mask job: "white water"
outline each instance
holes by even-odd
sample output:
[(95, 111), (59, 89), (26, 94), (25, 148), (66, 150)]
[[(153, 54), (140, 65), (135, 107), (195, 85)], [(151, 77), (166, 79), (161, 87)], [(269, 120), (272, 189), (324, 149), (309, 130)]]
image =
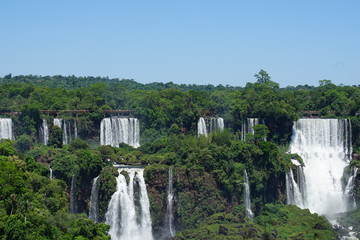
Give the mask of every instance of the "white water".
[(90, 200), (89, 215), (89, 219), (95, 220), (94, 221), (95, 223), (99, 222), (99, 216), (98, 218), (99, 212), (99, 184), (98, 182), (99, 176), (95, 178), (94, 177), (93, 181), (91, 193)]
[[(106, 215), (105, 214), (106, 221), (104, 222), (110, 226), (109, 234), (113, 240), (153, 240), (151, 220), (150, 210), (150, 206), (145, 183), (143, 176), (143, 169), (135, 168), (127, 168), (121, 169), (118, 169), (119, 175), (116, 179), (117, 183), (117, 189), (111, 198)], [(129, 183), (126, 182), (125, 176), (121, 174), (122, 170), (126, 171), (129, 176)]]
[(65, 120), (58, 118), (54, 118), (54, 122), (53, 124), (60, 127), (63, 131), (63, 144), (65, 145), (70, 144), (71, 141), (77, 138), (77, 127), (76, 120)]
[(49, 133), (48, 124), (46, 119), (43, 119), (42, 121), (42, 125), (40, 126), (39, 133), (39, 138), (41, 143), (45, 145), (49, 144), (48, 143), (49, 137)]
[(49, 178), (52, 179), (53, 177), (53, 171), (51, 167), (49, 167)]
[(247, 119), (243, 119), (241, 134), (241, 140), (246, 140), (246, 135), (249, 133), (254, 134), (254, 126), (258, 125), (259, 123), (259, 118), (245, 118)]
[(206, 118), (200, 117), (198, 123), (198, 136), (203, 135), (206, 137), (213, 131), (218, 130), (223, 131), (224, 129), (224, 122), (223, 118), (217, 117), (210, 117)]
[(246, 212), (246, 216), (250, 219), (252, 220), (254, 216), (254, 215), (251, 209), (250, 191), (249, 182), (247, 172), (248, 171), (244, 170), (244, 189), (245, 187), (244, 196), (244, 201)]
[(71, 179), (70, 196), (70, 213), (76, 213), (77, 206), (76, 205), (76, 201), (75, 184), (75, 176), (73, 175)]
[(351, 210), (356, 208), (356, 206), (355, 195), (353, 191), (355, 185), (356, 175), (357, 177), (358, 168), (356, 167), (352, 169), (352, 173), (348, 180), (345, 190), (345, 196), (347, 200), (348, 205), (348, 209)]
[[(304, 194), (300, 193), (301, 189), (295, 181), (291, 170), (287, 175), (287, 188), (290, 192), (293, 188), (293, 198), (289, 196), (288, 202), (295, 204), (303, 208), (307, 208), (313, 213), (317, 213), (321, 215), (325, 215), (329, 217), (334, 214), (347, 211), (347, 200), (343, 191), (341, 181), (344, 168), (348, 165), (349, 161), (348, 157), (351, 155), (351, 136), (350, 132), (351, 126), (349, 120), (329, 119), (301, 119), (293, 125), (293, 135), (290, 150), (293, 153), (298, 153), (304, 160), (305, 167), (303, 168), (306, 186), (303, 187)], [(301, 204), (301, 194), (304, 199)]]
[(12, 119), (10, 118), (0, 118), (0, 139), (7, 139), (14, 140), (14, 136), (13, 129)]
[(174, 227), (174, 223), (173, 208), (174, 200), (173, 181), (173, 169), (171, 168), (169, 168), (168, 177), (169, 181), (168, 179), (167, 199), (167, 206), (165, 220), (166, 235), (171, 238), (175, 237), (176, 233), (176, 231)]
[(101, 121), (100, 130), (100, 145), (110, 145), (115, 147), (119, 147), (119, 143), (125, 143), (135, 148), (140, 147), (140, 134), (139, 123), (138, 119), (134, 118), (129, 118), (113, 117), (111, 118), (105, 118)]

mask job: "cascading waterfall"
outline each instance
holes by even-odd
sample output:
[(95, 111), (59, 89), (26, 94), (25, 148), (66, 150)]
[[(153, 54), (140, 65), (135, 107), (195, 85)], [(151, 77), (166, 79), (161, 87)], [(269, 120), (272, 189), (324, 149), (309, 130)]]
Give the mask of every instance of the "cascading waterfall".
[(246, 170), (244, 170), (244, 189), (245, 187), (244, 196), (244, 201), (246, 212), (246, 216), (250, 219), (252, 220), (254, 216), (254, 215), (251, 209), (250, 191), (248, 175)]
[(73, 175), (71, 179), (70, 196), (70, 213), (76, 213), (77, 211), (76, 196), (75, 189), (76, 191), (75, 186), (75, 175)]
[[(118, 168), (119, 175), (116, 179), (117, 183), (116, 191), (112, 196), (105, 216), (106, 220), (105, 223), (110, 225), (109, 234), (113, 240), (153, 240), (150, 210), (150, 206), (143, 174), (144, 169), (140, 168)], [(123, 171), (127, 171), (129, 182), (127, 183), (126, 177), (120, 173)]]
[(254, 126), (258, 125), (259, 123), (259, 118), (245, 118), (247, 119), (243, 119), (241, 134), (241, 140), (246, 140), (246, 135), (249, 133), (254, 134)]
[(14, 140), (14, 136), (13, 129), (12, 119), (10, 118), (0, 118), (0, 139), (7, 139)]
[[(291, 153), (297, 153), (303, 158), (304, 162), (303, 174), (305, 178), (305, 186), (301, 189), (300, 185), (294, 181), (293, 175), (291, 170), (286, 176), (286, 180), (288, 193), (288, 202), (295, 204), (303, 208), (308, 208), (311, 212), (330, 217), (334, 214), (347, 211), (347, 201), (345, 196), (345, 192), (342, 187), (341, 180), (344, 168), (348, 165), (350, 155), (352, 151), (351, 146), (351, 124), (349, 120), (331, 119), (301, 119), (293, 125), (293, 137), (290, 146)], [(299, 199), (305, 198), (302, 202)], [(304, 191), (303, 195), (300, 191)]]
[(224, 129), (224, 122), (223, 118), (217, 117), (208, 117), (206, 118), (200, 117), (198, 123), (198, 136), (203, 135), (206, 137), (213, 131), (218, 130), (223, 131)]
[(355, 193), (354, 195), (353, 189), (354, 191), (355, 182), (358, 170), (358, 168), (356, 167), (352, 169), (352, 173), (348, 180), (345, 190), (345, 195), (347, 202), (348, 206), (348, 210), (351, 210), (356, 208)]
[(60, 127), (63, 131), (63, 144), (65, 145), (70, 144), (71, 141), (77, 138), (77, 127), (76, 120), (66, 120), (58, 118), (54, 118), (54, 122), (53, 124)]
[(40, 126), (39, 133), (39, 138), (41, 143), (45, 145), (49, 144), (48, 143), (49, 137), (49, 132), (48, 123), (46, 119), (43, 119), (42, 121), (42, 125)]
[(115, 147), (119, 147), (119, 143), (125, 143), (135, 148), (140, 147), (140, 134), (139, 123), (138, 119), (134, 118), (114, 117), (110, 118), (105, 118), (101, 121), (100, 130), (100, 145), (110, 145)]
[(91, 192), (90, 200), (89, 219), (95, 220), (94, 221), (95, 223), (99, 222), (99, 216), (98, 218), (99, 212), (99, 186), (98, 179), (99, 181), (99, 176), (95, 178), (94, 177)]
[(174, 227), (174, 223), (173, 208), (174, 200), (173, 181), (173, 169), (169, 167), (168, 178), (167, 205), (165, 220), (165, 228), (167, 237), (171, 237), (171, 238), (175, 237), (176, 233), (176, 231)]
[(49, 167), (49, 178), (52, 179), (53, 177), (53, 171), (51, 167)]

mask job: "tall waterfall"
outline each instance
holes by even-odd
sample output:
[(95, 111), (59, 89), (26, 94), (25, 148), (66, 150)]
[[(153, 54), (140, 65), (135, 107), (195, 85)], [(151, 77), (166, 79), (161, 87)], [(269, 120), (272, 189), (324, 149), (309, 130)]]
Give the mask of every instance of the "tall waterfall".
[(91, 193), (90, 200), (89, 219), (95, 220), (94, 221), (95, 223), (99, 222), (99, 216), (98, 218), (99, 212), (99, 184), (98, 182), (99, 176), (95, 178), (94, 177), (93, 181)]
[(173, 169), (171, 168), (169, 168), (168, 176), (168, 180), (167, 199), (167, 206), (165, 220), (165, 229), (167, 237), (171, 237), (171, 238), (175, 237), (176, 233), (176, 231), (174, 227), (174, 223), (173, 208), (174, 200), (173, 181)]
[(199, 121), (198, 122), (198, 136), (203, 135), (207, 136), (213, 131), (218, 130), (223, 131), (224, 129), (224, 122), (223, 118), (217, 117), (210, 117), (206, 118), (200, 117)]
[(0, 139), (9, 139), (14, 140), (14, 136), (13, 129), (12, 119), (10, 118), (0, 118)]
[(140, 136), (139, 123), (138, 119), (134, 118), (111, 117), (113, 118), (105, 118), (101, 121), (100, 130), (100, 145), (110, 145), (115, 147), (119, 147), (119, 143), (125, 143), (135, 148), (140, 147)]
[(70, 210), (69, 208), (70, 213), (75, 213), (77, 212), (76, 195), (76, 191), (75, 187), (76, 189), (75, 180), (75, 175), (73, 175), (71, 179), (70, 196)]
[(51, 167), (49, 167), (49, 178), (52, 179), (53, 177), (53, 171)]
[(254, 216), (254, 215), (251, 209), (250, 191), (248, 175), (246, 170), (244, 170), (244, 189), (245, 187), (244, 196), (244, 201), (246, 212), (246, 216), (250, 219), (252, 220)]
[(49, 144), (48, 143), (49, 137), (49, 132), (48, 123), (46, 119), (43, 119), (42, 121), (42, 125), (40, 126), (39, 133), (39, 138), (41, 143), (45, 145)]
[(73, 140), (77, 138), (77, 127), (76, 120), (66, 120), (58, 118), (54, 118), (54, 122), (53, 124), (60, 127), (63, 131), (63, 144), (66, 145), (70, 143)]
[(350, 155), (352, 151), (351, 146), (351, 124), (349, 120), (329, 119), (301, 119), (294, 124), (292, 141), (290, 145), (290, 151), (298, 154), (303, 158), (305, 166), (303, 169), (303, 173), (305, 180), (305, 186), (301, 189), (301, 184), (295, 182), (292, 170), (286, 175), (286, 179), (288, 192), (288, 202), (298, 205), (299, 207), (308, 208), (311, 212), (329, 216), (336, 213), (347, 211), (347, 202), (345, 192), (342, 187), (341, 180), (344, 168), (348, 165)]
[(243, 119), (241, 134), (241, 140), (246, 140), (246, 135), (249, 133), (254, 134), (254, 126), (258, 125), (259, 123), (259, 118), (245, 118), (247, 119)]
[(348, 208), (350, 210), (355, 209), (356, 207), (355, 195), (353, 191), (354, 190), (355, 182), (358, 170), (358, 168), (356, 167), (352, 169), (352, 173), (348, 180), (345, 190), (345, 196), (347, 200)]
[[(153, 240), (150, 210), (150, 206), (143, 174), (144, 169), (136, 168), (126, 168), (122, 169), (118, 169), (119, 175), (116, 179), (117, 183), (116, 191), (112, 196), (105, 216), (106, 220), (105, 223), (110, 225), (109, 234), (113, 240)], [(125, 176), (121, 174), (121, 171), (127, 171), (129, 178), (128, 184)]]

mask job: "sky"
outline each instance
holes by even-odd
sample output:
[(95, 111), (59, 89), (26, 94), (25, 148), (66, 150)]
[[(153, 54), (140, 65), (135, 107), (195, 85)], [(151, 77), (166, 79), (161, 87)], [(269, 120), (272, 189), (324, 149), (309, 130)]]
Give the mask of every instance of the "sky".
[(268, 73), (273, 81), (279, 83), (281, 87), (303, 85), (307, 84), (317, 86), (320, 80), (326, 79), (335, 84), (360, 85), (360, 13), (360, 1), (354, 0), (279, 1), (253, 0), (136, 0), (132, 1), (118, 0), (63, 0), (59, 1), (39, 0), (3, 0), (0, 4), (0, 77), (7, 75), (56, 75), (95, 76), (131, 79), (141, 83), (160, 82), (171, 82), (181, 84), (203, 84), (243, 86), (248, 82), (256, 82), (254, 75), (262, 69)]

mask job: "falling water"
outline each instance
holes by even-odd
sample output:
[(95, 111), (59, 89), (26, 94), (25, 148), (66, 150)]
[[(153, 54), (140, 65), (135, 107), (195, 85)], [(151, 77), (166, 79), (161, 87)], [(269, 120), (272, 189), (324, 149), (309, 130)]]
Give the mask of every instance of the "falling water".
[(41, 143), (45, 145), (49, 144), (48, 143), (49, 138), (49, 134), (48, 123), (46, 119), (43, 119), (42, 121), (42, 125), (40, 126), (39, 133), (39, 138)]
[(358, 168), (356, 167), (352, 169), (352, 173), (348, 180), (345, 190), (345, 195), (347, 202), (349, 211), (350, 210), (355, 209), (356, 207), (355, 195), (353, 191), (354, 190), (355, 182), (358, 170)]
[(53, 177), (53, 171), (51, 167), (49, 167), (49, 178), (52, 179)]
[(246, 216), (250, 219), (252, 220), (254, 216), (254, 215), (251, 209), (250, 191), (249, 182), (247, 172), (248, 171), (244, 170), (244, 189), (245, 187), (244, 196), (244, 201), (246, 212)]
[(294, 178), (293, 172), (291, 168), (286, 174), (286, 188), (287, 200), (287, 204), (292, 204), (296, 205), (300, 207), (304, 207), (304, 203), (300, 189), (300, 188)]
[(175, 236), (176, 232), (175, 228), (174, 227), (174, 223), (173, 208), (174, 200), (173, 181), (173, 169), (169, 167), (168, 178), (167, 205), (165, 220), (165, 224), (166, 232), (167, 237), (171, 237), (172, 238)]
[(134, 118), (113, 117), (111, 118), (105, 118), (101, 121), (100, 130), (100, 145), (110, 145), (115, 147), (119, 147), (119, 143), (125, 143), (135, 148), (140, 147), (140, 134), (139, 123), (138, 119)]
[(12, 119), (10, 118), (0, 118), (0, 139), (9, 139), (14, 140), (13, 128)]
[(73, 175), (71, 179), (70, 196), (70, 213), (76, 213), (77, 211), (76, 201), (75, 184), (75, 176)]
[(308, 208), (311, 212), (329, 216), (340, 212), (345, 212), (347, 208), (346, 198), (341, 183), (344, 168), (348, 165), (349, 160), (348, 158), (351, 154), (351, 145), (350, 132), (351, 126), (349, 120), (329, 119), (301, 119), (293, 125), (293, 136), (290, 148), (291, 152), (297, 153), (303, 158), (305, 166), (303, 169), (306, 182), (303, 191), (305, 191), (304, 196), (303, 206), (296, 200), (301, 189), (295, 187), (294, 178), (291, 172), (287, 174), (287, 188), (293, 188), (294, 200), (289, 196), (288, 202), (292, 202), (300, 207)]
[(224, 122), (223, 118), (217, 117), (208, 117), (206, 118), (200, 117), (198, 123), (198, 136), (202, 135), (207, 136), (213, 131), (218, 130), (223, 131), (224, 129)]
[(58, 118), (54, 118), (54, 122), (53, 124), (60, 127), (63, 131), (63, 144), (65, 145), (70, 144), (71, 141), (77, 138), (77, 129), (76, 120), (66, 120)]
[[(118, 169), (119, 175), (116, 179), (117, 183), (116, 192), (112, 195), (105, 218), (106, 218), (105, 224), (110, 225), (109, 234), (113, 240), (153, 240), (150, 210), (150, 206), (143, 174), (144, 169), (136, 168), (125, 168), (123, 169)], [(129, 177), (129, 182), (127, 183), (125, 176), (121, 174), (121, 171), (126, 171)]]
[(98, 182), (99, 176), (95, 178), (94, 177), (93, 181), (91, 193), (90, 200), (89, 219), (95, 220), (94, 221), (95, 223), (99, 222), (99, 216), (98, 218), (99, 212), (99, 186)]
[(241, 134), (241, 138), (242, 140), (246, 140), (246, 135), (249, 133), (254, 134), (254, 126), (258, 125), (259, 123), (259, 118), (245, 118), (247, 119), (243, 119)]

